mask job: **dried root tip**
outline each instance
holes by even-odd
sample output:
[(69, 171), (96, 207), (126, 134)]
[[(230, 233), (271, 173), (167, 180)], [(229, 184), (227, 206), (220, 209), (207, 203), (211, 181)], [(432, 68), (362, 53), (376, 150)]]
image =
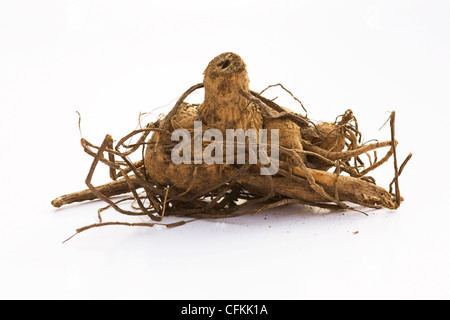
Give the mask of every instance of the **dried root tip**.
[(59, 197), (55, 198), (55, 199), (51, 201), (52, 206), (57, 207), (55, 208), (59, 208), (65, 204), (67, 204), (67, 202), (62, 198), (64, 197)]
[(371, 196), (364, 194), (359, 195), (360, 200), (359, 204), (363, 205), (367, 207), (378, 208), (383, 207), (389, 209), (396, 209), (399, 207), (398, 206), (395, 202), (390, 194), (386, 193), (382, 193), (378, 196)]

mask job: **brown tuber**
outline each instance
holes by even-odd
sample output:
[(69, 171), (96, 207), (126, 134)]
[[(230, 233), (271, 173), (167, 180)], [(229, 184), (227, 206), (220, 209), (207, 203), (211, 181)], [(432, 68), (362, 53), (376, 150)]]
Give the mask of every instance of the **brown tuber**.
[[(82, 138), (82, 147), (94, 160), (85, 182), (89, 189), (55, 198), (52, 203), (56, 208), (70, 203), (100, 199), (121, 213), (129, 215), (146, 215), (156, 222), (142, 223), (101, 222), (78, 229), (77, 233), (95, 227), (114, 224), (150, 226), (161, 223), (164, 217), (171, 216), (199, 218), (219, 218), (236, 216), (275, 207), (289, 203), (297, 203), (327, 208), (360, 210), (350, 204), (366, 207), (396, 209), (402, 200), (398, 185), (398, 178), (410, 155), (398, 171), (396, 155), (394, 112), (391, 116), (391, 140), (369, 144), (361, 144), (361, 136), (356, 119), (352, 111), (348, 110), (333, 122), (313, 122), (307, 117), (281, 106), (249, 88), (249, 79), (243, 58), (234, 53), (228, 52), (215, 57), (208, 65), (204, 73), (203, 83), (194, 85), (182, 95), (169, 113), (163, 118), (125, 136), (114, 147), (112, 138), (107, 135), (101, 146), (95, 146)], [(250, 135), (244, 139), (245, 162), (238, 162), (237, 153), (239, 143), (231, 149), (222, 141), (204, 139), (209, 129), (215, 129), (225, 140), (230, 129), (237, 131), (255, 130), (259, 149), (266, 145), (267, 157), (272, 165), (277, 162), (278, 166), (275, 174), (260, 174), (269, 165), (260, 159), (256, 162), (250, 162)], [(374, 179), (366, 175), (386, 162), (394, 154), (394, 193), (376, 185)], [(173, 162), (174, 147), (180, 142), (172, 136), (182, 130), (194, 137), (185, 145), (191, 148), (177, 152), (185, 158), (183, 163)], [(101, 186), (93, 186), (91, 180), (97, 166), (100, 162), (108, 166), (113, 180)], [(189, 94), (204, 87), (204, 100), (199, 106), (183, 102)], [(213, 144), (216, 158), (230, 161), (207, 163), (205, 156), (210, 151)], [(378, 160), (374, 151), (380, 148), (389, 148), (384, 157)], [(127, 200), (132, 201), (132, 210), (126, 210), (119, 204)], [(267, 129), (267, 146), (263, 141), (263, 131)], [(131, 162), (131, 155), (141, 155), (139, 160)], [(177, 226), (186, 222), (180, 221), (165, 226)], [(130, 138), (137, 138), (137, 143), (127, 144)], [(369, 166), (362, 161), (363, 156), (368, 156)], [(274, 139), (272, 133), (278, 133), (278, 145)], [(125, 195), (120, 200), (113, 200), (116, 195)], [(296, 101), (301, 102), (282, 86)], [(195, 125), (201, 123), (200, 129)], [(193, 150), (190, 154), (185, 150)]]

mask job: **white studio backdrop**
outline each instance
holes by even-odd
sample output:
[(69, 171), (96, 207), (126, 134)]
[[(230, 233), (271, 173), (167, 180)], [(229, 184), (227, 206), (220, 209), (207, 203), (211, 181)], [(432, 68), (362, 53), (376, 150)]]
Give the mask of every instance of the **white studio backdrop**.
[[(0, 2), (0, 136), (1, 140), (0, 273), (0, 298), (55, 299), (392, 299), (450, 298), (449, 213), (446, 201), (449, 194), (447, 160), (449, 156), (447, 142), (450, 75), (450, 2), (443, 1), (137, 1), (7, 1)], [(118, 139), (137, 127), (139, 112), (149, 112), (148, 121), (169, 110), (180, 95), (192, 85), (202, 81), (202, 74), (208, 62), (217, 55), (227, 51), (236, 52), (246, 61), (252, 90), (259, 91), (272, 84), (281, 83), (301, 100), (312, 119), (332, 121), (347, 109), (353, 110), (366, 140), (390, 138), (388, 125), (380, 129), (391, 111), (396, 111), (399, 160), (403, 160), (410, 151), (414, 155), (401, 177), (400, 187), (405, 200), (398, 211), (368, 210), (368, 217), (356, 212), (330, 212), (303, 206), (291, 206), (240, 218), (198, 221), (175, 229), (111, 227), (87, 231), (62, 244), (77, 228), (97, 221), (97, 209), (104, 205), (97, 202), (54, 209), (49, 202), (57, 196), (82, 189), (92, 159), (81, 149), (77, 110), (81, 115), (82, 137), (98, 145), (107, 133)], [(381, 185), (387, 186), (394, 173), (389, 164), (375, 176)], [(301, 112), (295, 101), (273, 91), (286, 106)], [(110, 210), (104, 213), (104, 220), (127, 220)], [(107, 180), (106, 168), (95, 176), (95, 183), (101, 183)], [(203, 91), (199, 91), (188, 99), (201, 103)]]

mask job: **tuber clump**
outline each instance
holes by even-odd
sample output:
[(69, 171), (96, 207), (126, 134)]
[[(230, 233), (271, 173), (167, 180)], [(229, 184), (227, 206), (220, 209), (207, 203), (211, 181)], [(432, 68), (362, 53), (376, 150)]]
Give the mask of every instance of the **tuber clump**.
[[(356, 210), (361, 211), (361, 207), (397, 209), (404, 198), (400, 195), (399, 177), (411, 154), (406, 159), (398, 169), (397, 162), (395, 131), (395, 111), (390, 116), (391, 140), (364, 144), (353, 110), (348, 110), (331, 122), (310, 120), (307, 116), (291, 110), (262, 95), (267, 89), (259, 93), (250, 90), (246, 65), (240, 56), (229, 51), (216, 56), (206, 67), (202, 83), (192, 86), (178, 100), (169, 113), (162, 118), (128, 134), (115, 144), (109, 134), (99, 147), (82, 138), (81, 143), (85, 152), (94, 158), (85, 182), (89, 189), (57, 197), (51, 202), (56, 208), (70, 203), (100, 199), (108, 205), (98, 211), (100, 222), (77, 229), (76, 234), (91, 228), (108, 225), (151, 226), (158, 224), (173, 227), (202, 218), (225, 218), (256, 212), (290, 203), (295, 203), (337, 210)], [(387, 162), (393, 156), (394, 176), (389, 191), (375, 184), (375, 179), (368, 174)], [(110, 206), (122, 214), (148, 216), (153, 222), (103, 222), (99, 213)], [(111, 181), (95, 187), (91, 181), (99, 162), (109, 167)], [(197, 106), (184, 101), (191, 93), (204, 87), (204, 101)], [(162, 223), (166, 216), (190, 218), (172, 223)], [(379, 160), (375, 151), (381, 148), (387, 148), (385, 155)], [(280, 84), (267, 87), (279, 86), (291, 95), (306, 110), (298, 99)], [(123, 203), (129, 201), (132, 205), (125, 209)], [(129, 145), (131, 137), (138, 141)], [(367, 165), (362, 159), (366, 157), (370, 160)]]

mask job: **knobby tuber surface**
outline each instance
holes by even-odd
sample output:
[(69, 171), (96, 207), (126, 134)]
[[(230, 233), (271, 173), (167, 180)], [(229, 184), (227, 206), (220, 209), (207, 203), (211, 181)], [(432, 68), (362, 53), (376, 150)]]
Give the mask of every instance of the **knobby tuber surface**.
[[(169, 113), (163, 118), (132, 132), (119, 140), (115, 146), (112, 137), (107, 135), (99, 147), (84, 139), (80, 140), (84, 151), (94, 158), (85, 182), (89, 189), (57, 197), (51, 202), (56, 208), (70, 203), (101, 199), (108, 205), (99, 211), (100, 222), (78, 229), (77, 233), (96, 227), (109, 225), (148, 226), (162, 224), (171, 228), (199, 218), (218, 218), (238, 216), (290, 203), (297, 203), (333, 209), (356, 209), (352, 204), (363, 207), (397, 209), (401, 200), (398, 178), (411, 154), (398, 170), (395, 134), (395, 113), (390, 114), (391, 140), (367, 144), (361, 143), (362, 137), (356, 118), (351, 110), (347, 110), (333, 122), (313, 122), (306, 116), (292, 111), (263, 96), (264, 91), (260, 93), (250, 90), (246, 65), (241, 57), (234, 53), (228, 52), (215, 57), (207, 66), (202, 83), (193, 86), (182, 95)], [(228, 129), (255, 129), (259, 140), (261, 129), (267, 130), (267, 154), (273, 162), (275, 156), (272, 152), (272, 130), (278, 130), (278, 171), (273, 175), (261, 175), (260, 170), (268, 165), (260, 162), (250, 163), (249, 140), (245, 140), (246, 161), (242, 164), (237, 161), (237, 152), (232, 153), (235, 161), (208, 163), (201, 160), (213, 141), (201, 140), (202, 135), (209, 129), (215, 129), (225, 137)], [(178, 141), (172, 141), (172, 134), (181, 128), (195, 137), (190, 141), (192, 153), (184, 159), (191, 159), (190, 163), (173, 163), (172, 152)], [(109, 206), (126, 215), (146, 215), (156, 222), (146, 223), (102, 222), (100, 212)], [(368, 175), (394, 155), (394, 178), (388, 191), (375, 184), (375, 180)], [(109, 167), (112, 181), (100, 186), (93, 186), (91, 180), (99, 162)], [(184, 102), (187, 96), (199, 88), (204, 88), (204, 100), (199, 106)], [(169, 224), (160, 222), (167, 216), (189, 217), (193, 219)], [(306, 112), (301, 101), (279, 83), (268, 87), (279, 86), (291, 95)], [(375, 151), (380, 148), (389, 148), (379, 161)], [(200, 140), (196, 139), (196, 124), (201, 123)], [(228, 160), (229, 151), (222, 143), (223, 158)], [(131, 208), (124, 209), (122, 205), (126, 201), (132, 201)], [(369, 158), (369, 165), (364, 164), (363, 157)], [(132, 161), (131, 156), (140, 156), (138, 161)], [(136, 139), (136, 143), (128, 144), (129, 139)], [(124, 195), (120, 200), (115, 199), (116, 195)]]

